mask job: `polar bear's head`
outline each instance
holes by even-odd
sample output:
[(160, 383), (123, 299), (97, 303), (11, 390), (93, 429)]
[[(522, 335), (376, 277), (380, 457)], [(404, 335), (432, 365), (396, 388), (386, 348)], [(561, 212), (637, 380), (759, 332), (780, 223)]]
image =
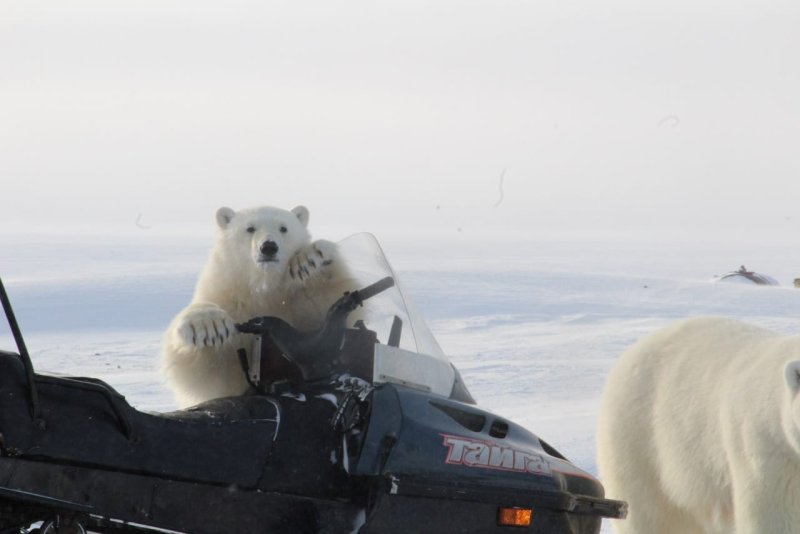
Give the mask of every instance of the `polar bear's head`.
[(217, 211), (216, 219), (221, 231), (217, 251), (223, 253), (225, 265), (232, 271), (247, 272), (254, 274), (254, 270), (264, 273), (283, 272), (289, 260), (300, 250), (309, 244), (311, 239), (307, 228), (309, 217), (309, 210), (303, 206), (299, 206), (289, 211), (271, 207), (262, 207), (239, 211), (224, 206)]

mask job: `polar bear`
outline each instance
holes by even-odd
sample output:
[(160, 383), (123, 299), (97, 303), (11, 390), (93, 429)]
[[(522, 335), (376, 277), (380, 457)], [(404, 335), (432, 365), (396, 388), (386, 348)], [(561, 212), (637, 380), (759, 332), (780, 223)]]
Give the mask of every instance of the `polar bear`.
[(614, 525), (619, 533), (676, 534), (710, 533), (769, 534), (800, 532), (800, 337), (786, 337), (727, 318), (696, 318), (678, 322), (637, 343), (621, 356), (611, 373), (604, 392), (598, 426), (598, 465), (608, 496), (629, 501), (629, 518)]
[(308, 230), (309, 212), (303, 205), (288, 211), (273, 207), (261, 207), (239, 211), (224, 206), (217, 211), (218, 237), (196, 287), (191, 303), (176, 316), (165, 333), (161, 361), (161, 371), (182, 408), (214, 398), (241, 394), (249, 388), (237, 355), (238, 348), (251, 348), (252, 336), (237, 333), (234, 325), (255, 317), (268, 315), (279, 317), (302, 331), (312, 331), (320, 326), (330, 305), (346, 292), (357, 289), (334, 244), (324, 240), (312, 241)]

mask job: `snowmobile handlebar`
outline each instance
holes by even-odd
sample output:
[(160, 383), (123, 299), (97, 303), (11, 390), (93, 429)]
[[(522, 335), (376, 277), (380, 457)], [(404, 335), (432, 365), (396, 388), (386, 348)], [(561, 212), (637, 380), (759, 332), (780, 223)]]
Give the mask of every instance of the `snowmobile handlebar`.
[(268, 335), (281, 351), (285, 357), (299, 368), (305, 380), (320, 378), (329, 374), (341, 348), (346, 330), (348, 316), (366, 300), (394, 286), (394, 278), (386, 277), (359, 290), (347, 292), (330, 307), (324, 322), (318, 331), (307, 333), (301, 332), (282, 319), (270, 316), (257, 317), (235, 326), (239, 332), (260, 335)]
[(392, 287), (395, 285), (394, 279), (388, 276), (360, 290), (352, 292), (358, 296), (355, 297), (361, 300), (362, 302)]
[(239, 333), (247, 333), (260, 335), (277, 333), (280, 337), (284, 328), (292, 329), (299, 336), (312, 337), (326, 330), (329, 324), (339, 318), (346, 319), (347, 315), (363, 304), (364, 301), (394, 286), (394, 281), (392, 277), (386, 277), (374, 283), (359, 290), (347, 292), (334, 303), (329, 309), (324, 323), (318, 332), (304, 335), (279, 318), (270, 316), (256, 317), (249, 320), (235, 325)]

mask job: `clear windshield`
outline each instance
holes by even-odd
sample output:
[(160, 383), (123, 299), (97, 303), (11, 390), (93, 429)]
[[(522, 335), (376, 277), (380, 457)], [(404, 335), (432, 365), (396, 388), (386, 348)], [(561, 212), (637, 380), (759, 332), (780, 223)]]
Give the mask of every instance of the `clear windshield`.
[(375, 236), (368, 233), (360, 233), (347, 237), (338, 243), (339, 251), (349, 268), (359, 287), (364, 287), (388, 276), (394, 277), (395, 286), (366, 301), (360, 315), (369, 329), (376, 332), (381, 343), (387, 343), (396, 316), (402, 321), (402, 327), (399, 348), (410, 351), (435, 357), (447, 361), (447, 358), (422, 318), (409, 298), (401, 282), (392, 268)]

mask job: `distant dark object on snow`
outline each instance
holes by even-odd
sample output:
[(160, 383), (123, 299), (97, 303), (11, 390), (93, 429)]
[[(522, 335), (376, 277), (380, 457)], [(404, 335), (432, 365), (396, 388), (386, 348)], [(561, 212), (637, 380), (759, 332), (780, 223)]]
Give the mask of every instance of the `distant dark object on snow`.
[(743, 264), (739, 270), (730, 272), (719, 277), (717, 281), (733, 282), (749, 284), (776, 286), (780, 284), (773, 278), (767, 275), (750, 271), (749, 272)]

